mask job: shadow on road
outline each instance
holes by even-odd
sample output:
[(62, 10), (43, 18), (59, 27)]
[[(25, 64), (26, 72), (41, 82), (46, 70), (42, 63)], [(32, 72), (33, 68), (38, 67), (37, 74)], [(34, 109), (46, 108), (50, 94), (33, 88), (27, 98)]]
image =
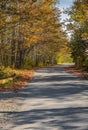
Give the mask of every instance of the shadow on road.
[[(28, 87), (26, 87), (18, 92), (19, 93), (12, 93), (10, 92), (0, 93), (0, 98), (3, 99), (12, 98), (17, 97), (15, 98), (20, 98), (21, 102), (27, 99), (35, 99), (42, 99), (46, 101), (46, 99), (49, 100), (49, 99), (54, 100), (58, 102), (59, 101), (63, 103), (69, 99), (70, 99), (71, 102), (74, 101), (78, 100), (84, 102), (87, 100), (88, 88), (88, 82), (84, 81), (82, 81), (78, 78), (74, 76), (64, 72), (63, 69), (57, 67), (53, 69), (44, 69), (37, 71), (37, 74), (44, 73), (54, 73), (48, 76), (47, 74), (43, 77), (42, 77), (38, 75), (34, 77), (34, 79)], [(75, 130), (88, 130), (88, 105), (86, 104), (80, 107), (79, 106), (75, 106), (71, 107), (68, 103), (68, 106), (67, 107), (57, 108), (47, 108), (47, 106), (46, 105), (46, 109), (40, 108), (37, 107), (41, 106), (41, 102), (40, 104), (36, 104), (33, 109), (19, 112), (0, 112), (1, 113), (7, 114), (12, 120), (13, 122), (13, 128), (16, 128), (14, 127), (27, 124), (31, 124), (27, 127), (26, 125), (25, 129), (29, 130), (50, 130)], [(39, 125), (35, 127), (35, 124)], [(55, 73), (57, 75), (52, 75)], [(58, 70), (61, 69), (61, 72)]]
[[(88, 107), (76, 107), (74, 108), (69, 108), (53, 109), (41, 109), (28, 111), (16, 112), (8, 112), (9, 117), (14, 121), (13, 124), (14, 124), (13, 128), (20, 125), (23, 126), (21, 125), (33, 124), (33, 125), (37, 123), (37, 124), (41, 123), (43, 129), (43, 126), (47, 127), (49, 126), (53, 128), (53, 129), (54, 130), (54, 128), (57, 128), (57, 130), (71, 130), (71, 129), (74, 130), (88, 130), (88, 127), (84, 125), (88, 122), (88, 116), (87, 118), (88, 111)], [(29, 130), (30, 128), (34, 130), (36, 129), (36, 128), (32, 126), (32, 127), (29, 125), (31, 127), (26, 127), (24, 128)], [(40, 130), (41, 130), (41, 128), (37, 128)], [(60, 126), (60, 129), (59, 128)]]
[(44, 79), (42, 78), (38, 78), (32, 81), (31, 85), (28, 85), (30, 86), (24, 88), (18, 92), (17, 93), (7, 92), (0, 93), (0, 99), (4, 99), (18, 97), (22, 97), (22, 99), (29, 98), (44, 98), (42, 97), (47, 98), (57, 98), (57, 99), (61, 97), (65, 98), (67, 96), (75, 94), (86, 94), (88, 91), (88, 84), (84, 84), (84, 82), (82, 82), (75, 77), (67, 76), (68, 77), (64, 76), (58, 75), (60, 76), (51, 76), (47, 77), (49, 76), (44, 77)]

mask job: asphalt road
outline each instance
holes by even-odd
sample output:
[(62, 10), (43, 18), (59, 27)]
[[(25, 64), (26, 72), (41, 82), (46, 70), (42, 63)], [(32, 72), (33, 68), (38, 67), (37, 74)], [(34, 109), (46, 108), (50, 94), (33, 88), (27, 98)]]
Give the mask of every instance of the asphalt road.
[(8, 99), (9, 101), (12, 100), (16, 105), (17, 109), (9, 110), (0, 111), (0, 113), (4, 114), (5, 117), (9, 117), (7, 119), (7, 124), (3, 127), (0, 128), (0, 130), (88, 130), (88, 80), (83, 80), (71, 74), (65, 72), (64, 68), (68, 66), (69, 65), (60, 65), (62, 66), (57, 66), (49, 68), (44, 68), (36, 71), (33, 79), (31, 83), (29, 83), (28, 87), (24, 88), (17, 93), (13, 93), (15, 94), (9, 92), (0, 94), (0, 98), (4, 100)]

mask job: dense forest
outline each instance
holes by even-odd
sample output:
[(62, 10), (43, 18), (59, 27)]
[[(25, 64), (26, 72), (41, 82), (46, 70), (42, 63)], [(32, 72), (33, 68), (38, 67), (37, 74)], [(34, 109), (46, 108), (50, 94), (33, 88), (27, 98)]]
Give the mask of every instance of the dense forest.
[(66, 32), (62, 31), (62, 26), (60, 22), (60, 11), (56, 6), (56, 1), (54, 0), (39, 0), (35, 1), (29, 0), (19, 0), (21, 1), (16, 0), (10, 1), (12, 0), (3, 0), (0, 4), (1, 8), (0, 9), (0, 36), (0, 65), (3, 66), (7, 67), (8, 66), (14, 68), (29, 68), (35, 66), (39, 66), (51, 64), (56, 64), (58, 60), (58, 52), (61, 52), (61, 48), (65, 48), (65, 46), (67, 50), (69, 48), (67, 47), (68, 41), (66, 37)]
[(69, 30), (71, 31), (70, 48), (71, 46), (72, 56), (77, 67), (78, 68), (83, 68), (87, 70), (88, 70), (88, 0), (76, 0), (73, 4), (73, 6), (66, 12), (69, 14), (70, 18), (68, 22), (70, 23), (67, 25)]

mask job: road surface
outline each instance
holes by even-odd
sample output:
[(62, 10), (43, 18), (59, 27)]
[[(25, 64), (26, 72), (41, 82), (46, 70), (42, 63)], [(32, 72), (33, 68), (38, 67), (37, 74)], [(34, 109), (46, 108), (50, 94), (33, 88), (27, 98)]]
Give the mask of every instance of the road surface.
[(7, 101), (13, 106), (15, 103), (15, 107), (13, 107), (13, 110), (11, 109), (4, 108), (4, 110), (0, 110), (0, 114), (3, 114), (5, 118), (5, 121), (0, 122), (3, 124), (0, 129), (1, 130), (88, 130), (88, 80), (83, 80), (69, 73), (65, 72), (64, 68), (65, 68), (69, 65), (61, 65), (59, 66), (52, 67), (50, 68), (46, 68), (40, 69), (35, 72), (34, 77), (31, 83), (29, 83), (28, 87), (26, 87), (22, 89), (17, 93), (12, 94), (14, 93), (8, 92), (0, 93), (0, 96), (1, 100)]

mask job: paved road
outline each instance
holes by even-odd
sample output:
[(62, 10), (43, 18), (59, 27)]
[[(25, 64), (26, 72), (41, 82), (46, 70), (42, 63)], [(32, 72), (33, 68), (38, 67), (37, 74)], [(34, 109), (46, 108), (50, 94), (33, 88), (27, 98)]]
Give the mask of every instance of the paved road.
[(2, 93), (0, 96), (1, 100), (4, 96), (6, 98), (2, 99), (5, 100), (8, 98), (9, 102), (11, 99), (16, 104), (17, 108), (16, 110), (10, 111), (10, 110), (1, 112), (6, 117), (9, 117), (9, 121), (8, 118), (7, 118), (7, 122), (6, 127), (4, 127), (0, 128), (0, 130), (88, 130), (88, 81), (84, 80), (82, 80), (71, 74), (65, 72), (64, 69), (68, 65), (60, 65), (62, 66), (58, 66), (50, 68), (44, 68), (36, 71), (35, 74), (33, 81), (25, 88), (21, 90), (17, 93), (16, 94), (8, 93)]

